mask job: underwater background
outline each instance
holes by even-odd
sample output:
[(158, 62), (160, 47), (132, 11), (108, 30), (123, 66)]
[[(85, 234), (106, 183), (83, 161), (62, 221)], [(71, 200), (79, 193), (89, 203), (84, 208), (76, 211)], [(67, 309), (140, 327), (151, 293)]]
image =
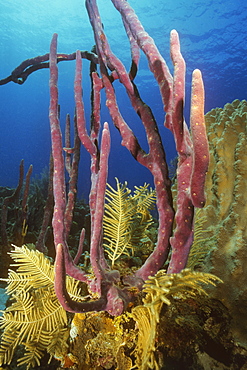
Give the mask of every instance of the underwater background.
[[(235, 99), (246, 99), (247, 83), (247, 5), (241, 0), (198, 1), (194, 0), (129, 0), (130, 4), (135, 10), (146, 31), (151, 35), (172, 72), (169, 47), (169, 34), (174, 27), (179, 33), (182, 53), (187, 65), (185, 119), (189, 123), (189, 111), (191, 76), (193, 69), (198, 68), (202, 71), (205, 87), (205, 113), (215, 107), (221, 107)], [(11, 0), (7, 1), (0, 0), (0, 79), (7, 77), (23, 60), (47, 53), (53, 32), (58, 33), (58, 53), (71, 53), (77, 50), (91, 50), (94, 44), (93, 35), (83, 0), (55, 0), (49, 1)], [(1, 127), (0, 144), (0, 186), (16, 187), (18, 182), (19, 164), (24, 159), (26, 172), (30, 164), (33, 164), (33, 176), (40, 174), (49, 165), (50, 147), (51, 148), (48, 116), (49, 102), (49, 69), (42, 69), (30, 75), (23, 85), (17, 85), (12, 82), (6, 85), (0, 86), (0, 123)], [(120, 134), (111, 124), (112, 146), (109, 163), (109, 182), (115, 184), (114, 177), (118, 177), (120, 182), (128, 181), (129, 188), (147, 182), (152, 184), (151, 175), (146, 169), (134, 161), (128, 151), (121, 146)], [(142, 56), (136, 82), (143, 100), (151, 107), (158, 124), (166, 150), (168, 163), (176, 156), (172, 135), (163, 127), (164, 115), (157, 85), (148, 68), (146, 58)], [(99, 0), (98, 4), (105, 31), (113, 51), (124, 63), (128, 70), (130, 65), (130, 54), (128, 42), (120, 16), (110, 1)], [(59, 101), (61, 108), (60, 119), (63, 127), (67, 112), (73, 116), (74, 108), (73, 86), (75, 61), (59, 62)], [(145, 147), (145, 135), (139, 119), (130, 107), (124, 91), (118, 83), (114, 83), (114, 87), (118, 89), (118, 99), (122, 114)], [(90, 185), (90, 157), (82, 147), (79, 183), (79, 196), (87, 198)], [(83, 95), (88, 126), (90, 126), (90, 99), (89, 62), (83, 60)], [(102, 96), (102, 122), (111, 121)]]

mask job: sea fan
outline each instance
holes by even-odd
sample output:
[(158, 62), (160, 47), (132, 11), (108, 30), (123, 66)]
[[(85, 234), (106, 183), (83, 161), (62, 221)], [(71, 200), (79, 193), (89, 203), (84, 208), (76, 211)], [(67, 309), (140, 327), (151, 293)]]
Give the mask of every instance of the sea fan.
[(117, 190), (113, 189), (109, 184), (106, 193), (106, 198), (105, 211), (103, 223), (104, 237), (104, 248), (111, 262), (113, 267), (117, 259), (124, 254), (129, 256), (134, 254), (134, 247), (141, 239), (145, 238), (145, 231), (152, 222), (152, 218), (149, 211), (153, 206), (156, 198), (154, 190), (148, 188), (148, 184), (136, 188), (133, 195), (131, 195), (131, 190), (127, 188), (127, 183), (121, 184), (116, 178), (117, 186)]
[(210, 284), (215, 286), (217, 282), (223, 282), (219, 278), (214, 275), (207, 273), (195, 272), (185, 268), (181, 273), (167, 275), (165, 271), (163, 270), (158, 271), (156, 275), (151, 277), (145, 282), (143, 292), (147, 294), (143, 300), (143, 305), (138, 306), (133, 309), (131, 315), (136, 322), (139, 330), (137, 345), (135, 352), (137, 360), (136, 362), (138, 370), (159, 369), (158, 365), (155, 358), (155, 346), (157, 337), (157, 328), (160, 318), (160, 314), (163, 304), (171, 305), (171, 299), (176, 297), (176, 299), (186, 299), (190, 297), (196, 299), (200, 295), (207, 295), (205, 289), (203, 289), (202, 284), (206, 285)]
[[(1, 327), (4, 331), (1, 339), (0, 352), (0, 364), (10, 364), (15, 350), (18, 345), (23, 344), (25, 348), (25, 352), (22, 358), (18, 359), (18, 365), (27, 364), (27, 369), (41, 363), (40, 359), (52, 342), (54, 347), (54, 330), (57, 334), (55, 338), (59, 338), (59, 331), (63, 332), (68, 326), (68, 321), (66, 312), (62, 307), (57, 299), (54, 289), (54, 269), (49, 259), (39, 252), (35, 250), (31, 250), (26, 246), (18, 247), (14, 245), (14, 249), (10, 254), (15, 263), (11, 265), (17, 268), (16, 272), (10, 269), (9, 272), (6, 291), (11, 297), (12, 304), (3, 311), (3, 316), (0, 317)], [(71, 278), (67, 278), (67, 288), (71, 296), (75, 299), (79, 299), (80, 293), (78, 286), (78, 282)]]

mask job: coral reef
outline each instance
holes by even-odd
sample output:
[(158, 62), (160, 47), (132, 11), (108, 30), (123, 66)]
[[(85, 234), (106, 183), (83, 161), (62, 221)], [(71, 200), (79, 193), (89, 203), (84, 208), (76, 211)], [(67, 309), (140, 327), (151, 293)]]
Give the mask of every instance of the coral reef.
[[(211, 349), (214, 345), (222, 348), (221, 354), (225, 351), (229, 350), (228, 361), (233, 361), (234, 353), (229, 330), (229, 316), (223, 305), (218, 301), (209, 299), (201, 284), (215, 284), (219, 279), (210, 274), (201, 273), (185, 270), (180, 274), (167, 275), (164, 271), (160, 271), (145, 283), (143, 301), (138, 305), (117, 317), (113, 317), (105, 312), (80, 313), (75, 314), (71, 324), (70, 337), (70, 343), (67, 356), (74, 360), (75, 367), (79, 370), (91, 370), (116, 369), (121, 370), (136, 369), (140, 370), (157, 369), (171, 369), (176, 363), (177, 369), (192, 363), (196, 366), (201, 363), (198, 356), (198, 349), (209, 356), (213, 354)], [(221, 360), (219, 353), (216, 361)]]
[(243, 345), (247, 346), (247, 222), (247, 201), (246, 197), (247, 179), (247, 102), (236, 100), (231, 104), (227, 104), (223, 108), (216, 108), (206, 114), (205, 119), (207, 128), (210, 151), (210, 164), (206, 180), (207, 201), (205, 207), (197, 212), (195, 226), (195, 239), (188, 265), (216, 275), (224, 281), (214, 292), (214, 296), (222, 301), (228, 308), (232, 318), (232, 328), (235, 338)]
[[(39, 365), (46, 350), (50, 357), (59, 360), (62, 368), (90, 370), (116, 369), (121, 370), (133, 369), (146, 370), (150, 368), (161, 369), (170, 369), (174, 366), (190, 369), (204, 369), (202, 355), (216, 364), (223, 363), (227, 366), (235, 362), (239, 365), (245, 362), (246, 354), (240, 354), (233, 343), (230, 331), (230, 317), (225, 307), (217, 300), (208, 297), (205, 287), (220, 282), (219, 278), (211, 274), (196, 272), (187, 269), (178, 274), (167, 275), (163, 269), (145, 282), (143, 292), (131, 292), (136, 296), (135, 303), (130, 305), (124, 314), (114, 317), (105, 312), (95, 312), (68, 314), (60, 305), (54, 292), (54, 268), (49, 259), (32, 246), (26, 247), (15, 247), (10, 256), (15, 260), (14, 269), (9, 271), (7, 293), (11, 295), (12, 304), (5, 310), (1, 320), (3, 332), (1, 345), (0, 360), (2, 364), (12, 364), (13, 353), (18, 349), (20, 344), (24, 345), (25, 352), (18, 352), (18, 366), (26, 364), (28, 368)], [(87, 286), (69, 277), (67, 281), (67, 290), (74, 300), (89, 299)], [(142, 203), (152, 204), (153, 195), (145, 186), (137, 188), (132, 206), (137, 207)], [(118, 182), (118, 189), (113, 192), (115, 198), (123, 187)], [(118, 227), (125, 229), (127, 224), (123, 219)], [(119, 215), (119, 204), (114, 210)], [(144, 213), (147, 217), (147, 207)]]
[[(84, 322), (80, 338), (83, 343), (87, 343), (85, 354), (87, 361), (82, 355), (67, 353), (69, 333), (69, 319), (68, 315), (59, 302), (54, 292), (54, 269), (49, 259), (42, 253), (36, 250), (33, 244), (21, 247), (15, 246), (10, 255), (14, 261), (13, 270), (9, 270), (6, 293), (11, 296), (11, 305), (7, 307), (0, 319), (1, 327), (4, 331), (1, 339), (0, 354), (0, 364), (11, 364), (14, 353), (19, 345), (24, 345), (24, 353), (20, 355), (17, 362), (18, 366), (26, 364), (28, 369), (40, 364), (40, 360), (44, 355), (45, 349), (53, 357), (60, 360), (64, 367), (77, 363), (90, 364), (89, 370), (100, 361), (97, 354), (103, 353), (108, 359), (107, 364), (116, 362), (123, 364), (128, 361), (122, 351), (125, 341), (126, 333), (123, 328), (123, 322), (129, 321), (124, 315), (118, 323), (103, 313), (93, 313), (86, 316), (75, 315), (71, 326), (75, 328), (76, 321)], [(152, 208), (155, 198), (155, 191), (148, 188), (147, 184), (137, 188), (132, 195), (126, 184), (122, 185), (117, 180), (117, 191), (110, 187), (107, 193), (108, 202), (105, 206), (105, 217), (108, 221), (103, 224), (106, 234), (111, 240), (119, 259), (124, 253), (117, 244), (124, 236), (128, 239), (133, 250), (133, 255), (145, 245), (146, 240), (135, 245), (136, 239), (149, 239), (147, 232), (148, 227), (153, 223), (151, 215), (148, 208)], [(68, 276), (65, 283), (71, 298), (80, 301), (89, 299), (88, 292), (84, 284)], [(116, 266), (131, 272), (131, 266), (124, 261)], [(91, 335), (85, 335), (85, 327), (91, 327), (93, 320), (94, 330)], [(114, 331), (109, 334), (110, 326), (119, 329)], [(129, 211), (125, 218), (123, 212), (127, 209)], [(126, 195), (124, 211), (123, 209), (124, 194)], [(109, 222), (114, 223), (110, 231)], [(131, 222), (127, 219), (132, 214)], [(114, 231), (122, 229), (121, 233)], [(132, 224), (136, 227), (129, 229)], [(120, 340), (115, 339), (117, 334)], [(131, 260), (131, 255), (126, 256)], [(86, 264), (82, 268), (87, 269)], [(106, 351), (112, 354), (106, 355)], [(133, 219), (136, 214), (136, 221)], [(153, 248), (155, 243), (151, 243)], [(97, 327), (95, 321), (99, 323)]]
[[(155, 369), (159, 369), (161, 362), (166, 363), (163, 357), (164, 349), (171, 343), (171, 339), (160, 333), (166, 328), (167, 324), (160, 325), (160, 321), (167, 321), (166, 314), (160, 315), (164, 304), (168, 306), (174, 304), (173, 311), (176, 307), (175, 301), (182, 303), (190, 298), (194, 298), (197, 301), (200, 295), (207, 295), (205, 291), (199, 284), (211, 284), (215, 286), (215, 282), (219, 282), (218, 278), (210, 274), (202, 273), (198, 273), (185, 269), (181, 273), (168, 275), (164, 270), (160, 270), (155, 276), (149, 278), (144, 285), (144, 293), (147, 293), (143, 299), (143, 305), (135, 307), (132, 311), (132, 317), (136, 320), (138, 328), (138, 340), (135, 352), (137, 359), (137, 368), (141, 370)], [(177, 316), (170, 321), (170, 336), (172, 337), (174, 326), (181, 320), (181, 327), (186, 327), (186, 316), (181, 317)], [(178, 342), (169, 345), (173, 352), (181, 346)], [(179, 337), (183, 338), (180, 342), (184, 342), (184, 334)], [(193, 326), (193, 321), (192, 319), (190, 325)], [(160, 345), (160, 351), (156, 350)], [(159, 353), (159, 360), (156, 358)], [(196, 315), (194, 319), (197, 320)], [(163, 361), (160, 360), (162, 356)], [(191, 336), (190, 343), (192, 338)]]
[[(46, 251), (46, 234), (52, 214), (54, 268), (43, 254), (18, 245), (11, 254), (17, 271), (9, 271), (7, 292), (12, 293), (12, 303), (5, 311), (1, 319), (3, 331), (0, 354), (0, 364), (9, 364), (18, 345), (23, 345), (24, 355), (19, 357), (18, 366), (27, 364), (27, 368), (39, 364), (45, 348), (52, 357), (60, 360), (62, 367), (81, 370), (174, 369), (207, 369), (202, 356), (208, 356), (212, 367), (239, 369), (245, 365), (247, 357), (246, 350), (237, 346), (235, 340), (247, 346), (247, 331), (246, 306), (247, 300), (246, 201), (245, 196), (247, 175), (246, 123), (247, 103), (236, 101), (222, 109), (217, 108), (206, 115), (207, 134), (204, 119), (204, 88), (201, 72), (197, 69), (192, 72), (190, 131), (183, 118), (185, 87), (185, 62), (181, 54), (178, 33), (173, 29), (170, 34), (170, 52), (174, 70), (172, 76), (153, 40), (145, 31), (134, 11), (126, 0), (112, 0), (113, 5), (121, 15), (131, 49), (131, 67), (129, 72), (111, 50), (100, 16), (96, 0), (86, 0), (86, 7), (96, 43), (93, 54), (78, 51), (73, 55), (57, 54), (57, 34), (53, 34), (49, 54), (26, 60), (12, 72), (12, 78), (4, 79), (3, 84), (12, 81), (22, 84), (32, 71), (50, 66), (50, 106), (49, 110), (52, 150), (48, 188), (52, 196), (46, 205), (49, 209), (43, 218), (40, 250)], [(100, 96), (103, 88), (107, 107), (113, 123), (120, 133), (122, 142), (136, 160), (150, 171), (154, 181), (158, 217), (157, 240), (152, 239), (150, 226), (154, 224), (149, 211), (154, 199), (154, 193), (147, 190), (147, 186), (139, 187), (131, 197), (126, 185), (117, 184), (117, 191), (107, 189), (108, 165), (111, 143), (109, 124), (99, 125), (102, 120)], [(140, 51), (145, 54), (151, 71), (159, 88), (165, 115), (165, 125), (173, 134), (178, 155), (177, 170), (177, 198), (173, 200), (165, 152), (156, 120), (151, 109), (142, 99), (134, 80), (138, 70)], [(58, 94), (58, 61), (76, 59), (74, 94), (76, 108), (74, 120), (74, 145), (70, 141), (70, 117), (66, 117), (65, 148), (62, 140)], [(75, 227), (75, 205), (81, 144), (90, 155), (91, 188), (89, 197), (90, 225), (83, 218), (83, 227), (79, 234)], [(125, 120), (118, 105), (117, 80), (122, 84), (133, 109), (139, 117), (145, 130), (148, 150), (144, 150), (136, 135)], [(6, 257), (9, 246), (7, 229), (9, 204), (19, 198), (23, 180), (23, 164), (22, 160), (18, 187), (3, 203), (1, 235), (3, 247), (2, 257)], [(82, 94), (82, 58), (90, 59), (91, 99), (91, 124), (88, 132)], [(30, 165), (23, 191), (19, 229), (21, 246), (31, 227), (28, 217), (28, 202), (29, 182), (32, 169)], [(83, 266), (78, 263), (84, 247), (85, 227), (88, 234), (90, 267), (86, 262)], [(206, 190), (208, 196), (205, 210), (197, 211), (197, 220), (194, 225), (194, 209), (205, 206), (204, 182), (207, 171)], [(74, 237), (79, 243), (75, 259), (70, 253)], [(195, 238), (188, 265), (201, 271), (185, 270), (194, 234)], [(225, 281), (217, 289), (206, 287), (221, 280)], [(145, 246), (144, 257), (131, 255)], [(30, 197), (36, 204), (38, 197)], [(210, 148), (211, 162), (208, 170)], [(43, 207), (45, 200), (39, 197)], [(233, 319), (231, 324), (228, 309)], [(164, 273), (164, 262), (168, 268)]]
[[(8, 211), (5, 226), (6, 234), (8, 239), (7, 246), (2, 237), (0, 243), (0, 254), (3, 262), (6, 258), (5, 255), (10, 249), (10, 245), (13, 244), (19, 246), (23, 244), (36, 243), (40, 235), (42, 222), (44, 215), (44, 209), (47, 197), (48, 181), (48, 174), (45, 169), (40, 175), (37, 175), (31, 180), (26, 210), (26, 229), (24, 234), (22, 231), (21, 217), (22, 211), (22, 192), (17, 200), (8, 205)], [(83, 199), (76, 199), (74, 207), (73, 222), (71, 228), (71, 233), (69, 236), (69, 243), (73, 257), (76, 253), (79, 241), (80, 233), (83, 226), (87, 228), (86, 229), (84, 244), (84, 250), (88, 250), (88, 248), (90, 237), (90, 220), (89, 207)], [(55, 251), (52, 232), (51, 215), (46, 230), (45, 241), (45, 253), (51, 257), (55, 257)], [(16, 190), (6, 187), (0, 187), (0, 207), (2, 210), (4, 199), (11, 197)], [(8, 258), (0, 273), (1, 277), (7, 277), (8, 266), (10, 262)]]

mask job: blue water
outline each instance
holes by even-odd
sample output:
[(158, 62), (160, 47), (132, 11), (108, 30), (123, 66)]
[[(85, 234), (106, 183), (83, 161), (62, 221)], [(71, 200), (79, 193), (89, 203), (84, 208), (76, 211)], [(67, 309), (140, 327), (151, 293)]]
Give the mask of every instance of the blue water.
[[(202, 71), (206, 92), (205, 112), (215, 107), (221, 107), (235, 99), (247, 99), (247, 6), (243, 0), (159, 0), (129, 0), (147, 31), (152, 37), (172, 71), (169, 53), (169, 32), (174, 28), (179, 32), (182, 52), (187, 64), (185, 117), (187, 121), (189, 116), (190, 84), (192, 70), (198, 67)], [(94, 41), (83, 0), (43, 0), (39, 1), (21, 0), (0, 1), (0, 79), (8, 76), (23, 60), (47, 53), (53, 32), (59, 33), (59, 52), (70, 53), (77, 49), (90, 50)], [(49, 162), (50, 146), (50, 139), (48, 115), (49, 99), (48, 83), (49, 71), (43, 69), (32, 74), (23, 85), (11, 83), (0, 87), (0, 123), (1, 127), (0, 144), (0, 186), (16, 187), (18, 180), (18, 171), (20, 160), (24, 158), (26, 171), (30, 163), (34, 166), (34, 174), (39, 174)], [(145, 182), (153, 182), (147, 170), (135, 162), (125, 148), (121, 147), (119, 133), (112, 127), (112, 148), (109, 165), (109, 181), (113, 182), (115, 176), (122, 182), (126, 180), (130, 186), (141, 185)], [(163, 127), (164, 115), (156, 83), (148, 69), (145, 58), (143, 55), (139, 71), (138, 86), (143, 100), (151, 106), (159, 126), (169, 161), (174, 157), (175, 151), (172, 138)], [(128, 42), (122, 26), (121, 19), (110, 0), (98, 0), (105, 31), (114, 53), (129, 67), (129, 53)], [(61, 123), (63, 126), (66, 113), (73, 115), (74, 109), (73, 90), (74, 62), (60, 62), (59, 67), (59, 102), (61, 106)], [(132, 112), (124, 93), (119, 99), (123, 115), (130, 123), (139, 139), (146, 145), (142, 128), (138, 124), (138, 117)], [(86, 198), (90, 187), (89, 167), (90, 161), (87, 153), (82, 149), (79, 185), (80, 193)], [(88, 69), (89, 63), (84, 61), (84, 79), (83, 84), (86, 114), (89, 124), (90, 108)], [(102, 122), (110, 119), (102, 101)]]

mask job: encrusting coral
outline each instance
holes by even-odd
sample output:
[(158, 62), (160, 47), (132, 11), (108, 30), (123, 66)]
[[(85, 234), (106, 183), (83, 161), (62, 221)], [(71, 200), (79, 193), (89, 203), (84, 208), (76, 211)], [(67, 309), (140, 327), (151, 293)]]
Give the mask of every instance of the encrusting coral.
[(205, 117), (210, 151), (210, 164), (206, 180), (205, 189), (207, 196), (207, 201), (205, 207), (196, 213), (195, 230), (195, 238), (189, 258), (188, 266), (198, 268), (202, 271), (210, 272), (221, 278), (224, 282), (214, 292), (214, 296), (222, 301), (229, 309), (232, 319), (232, 326), (235, 339), (243, 345), (247, 345), (247, 311), (246, 307), (247, 297), (247, 203), (246, 193), (247, 181), (247, 101), (234, 100), (231, 104), (227, 104), (223, 108), (216, 108), (207, 113)]

